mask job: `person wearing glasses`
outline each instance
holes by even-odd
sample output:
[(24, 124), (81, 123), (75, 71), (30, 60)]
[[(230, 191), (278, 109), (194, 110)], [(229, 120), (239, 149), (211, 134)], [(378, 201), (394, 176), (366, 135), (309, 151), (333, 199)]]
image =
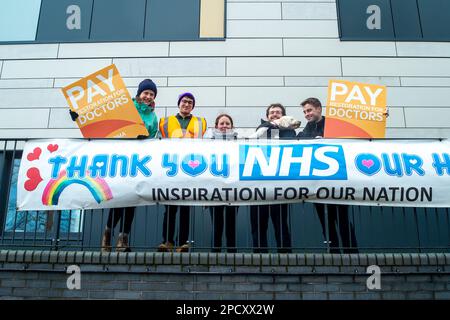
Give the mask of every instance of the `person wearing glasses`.
[[(193, 116), (192, 112), (195, 106), (195, 98), (192, 93), (187, 92), (180, 95), (178, 99), (178, 104), (179, 112), (175, 115), (160, 119), (159, 125), (160, 133), (162, 138), (173, 138), (196, 139), (202, 138), (207, 128), (206, 120), (202, 117)], [(163, 224), (163, 241), (158, 248), (158, 252), (171, 252), (175, 246), (174, 235), (175, 231), (176, 215), (179, 209), (180, 217), (179, 222), (180, 222), (178, 238), (178, 247), (175, 252), (185, 252), (189, 251), (189, 245), (188, 241), (190, 224), (190, 206), (166, 205), (165, 210)]]

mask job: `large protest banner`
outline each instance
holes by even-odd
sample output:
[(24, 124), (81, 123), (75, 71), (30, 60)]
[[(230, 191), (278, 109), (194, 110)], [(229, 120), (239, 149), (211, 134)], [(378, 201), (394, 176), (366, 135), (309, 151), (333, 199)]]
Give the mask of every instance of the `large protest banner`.
[(342, 80), (329, 80), (324, 137), (329, 138), (384, 138), (386, 125), (386, 87), (384, 86), (367, 84)]
[(241, 205), (306, 201), (343, 204), (423, 207), (450, 207), (450, 142), (446, 140), (395, 141), (333, 140), (275, 141), (223, 141), (174, 139), (164, 140), (106, 140), (88, 141), (72, 139), (60, 140), (30, 140), (25, 146), (19, 171), (17, 204), (18, 210), (88, 209), (147, 205), (155, 203), (197, 205), (219, 205), (224, 204)]
[(136, 108), (115, 65), (113, 64), (75, 82), (67, 86), (62, 89), (72, 111), (76, 112), (79, 116), (76, 121), (84, 138), (134, 138), (140, 135), (148, 135), (146, 128)]

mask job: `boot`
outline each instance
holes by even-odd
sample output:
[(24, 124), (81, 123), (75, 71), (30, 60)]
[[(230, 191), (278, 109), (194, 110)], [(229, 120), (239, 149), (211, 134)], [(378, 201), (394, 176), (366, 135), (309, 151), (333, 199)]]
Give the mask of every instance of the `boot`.
[(129, 247), (128, 236), (128, 234), (124, 233), (120, 233), (117, 242), (116, 247), (116, 251), (119, 252), (129, 252), (131, 251)]
[(107, 228), (106, 228), (103, 235), (101, 245), (101, 251), (104, 252), (111, 252), (111, 229)]
[(161, 243), (158, 247), (158, 252), (172, 252), (173, 250), (174, 244), (168, 241), (164, 243)]
[(176, 250), (177, 254), (178, 253), (188, 252), (190, 247), (189, 243), (186, 243), (184, 244), (178, 248)]

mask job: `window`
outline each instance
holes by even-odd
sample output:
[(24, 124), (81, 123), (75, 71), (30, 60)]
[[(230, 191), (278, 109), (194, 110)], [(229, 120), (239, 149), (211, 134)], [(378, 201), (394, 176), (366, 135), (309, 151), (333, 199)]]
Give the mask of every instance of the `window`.
[(39, 17), (41, 2), (41, 0), (16, 0), (12, 1), (2, 1), (0, 13), (0, 41), (3, 42), (28, 41), (34, 41), (36, 37), (36, 33)]
[(37, 41), (44, 42), (58, 42), (89, 41), (90, 27), (93, 3), (93, 0), (42, 0), (42, 6), (39, 20), (39, 24), (37, 37)]
[(202, 40), (225, 39), (225, 0), (8, 0), (2, 2), (0, 14), (0, 44), (5, 43), (49, 43), (123, 41), (143, 41)]
[(382, 40), (385, 41), (450, 41), (450, 0), (337, 0), (338, 12), (338, 20), (341, 40), (360, 41)]

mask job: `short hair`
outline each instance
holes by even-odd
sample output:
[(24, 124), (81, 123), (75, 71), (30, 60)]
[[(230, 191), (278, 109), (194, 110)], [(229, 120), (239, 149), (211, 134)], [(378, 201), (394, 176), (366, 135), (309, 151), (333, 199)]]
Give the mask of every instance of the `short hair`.
[(226, 117), (230, 120), (232, 128), (234, 127), (233, 120), (231, 116), (227, 114), (222, 113), (224, 114), (219, 114), (216, 118), (215, 123), (215, 127), (217, 127), (219, 122), (220, 118), (225, 117)]
[(282, 111), (282, 115), (285, 116), (286, 116), (286, 110), (284, 106), (282, 104), (278, 103), (272, 103), (274, 104), (270, 104), (266, 110), (266, 116), (267, 118), (269, 114), (269, 110), (273, 108), (280, 108)]
[(302, 103), (301, 101), (301, 106), (303, 107), (308, 104), (310, 104), (314, 106), (316, 108), (322, 107), (322, 105), (319, 99), (312, 97), (305, 99)]

